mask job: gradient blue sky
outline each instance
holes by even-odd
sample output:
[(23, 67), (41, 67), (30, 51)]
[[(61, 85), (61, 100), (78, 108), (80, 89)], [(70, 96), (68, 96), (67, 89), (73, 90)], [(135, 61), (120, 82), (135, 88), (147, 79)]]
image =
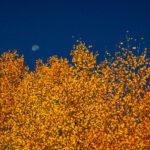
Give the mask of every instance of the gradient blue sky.
[[(76, 40), (80, 38), (88, 44), (93, 44), (93, 51), (99, 50), (102, 55), (105, 49), (107, 48), (115, 51), (115, 45), (123, 39), (125, 34), (128, 29), (134, 37), (144, 36), (145, 40), (145, 46), (150, 47), (150, 0), (82, 0), (23, 0), (0, 0), (0, 54), (7, 49), (14, 50), (12, 49), (17, 49), (20, 54), (24, 54), (27, 65), (33, 68), (34, 61), (38, 58), (46, 59), (47, 57), (55, 54), (59, 56), (68, 57), (71, 49)], [(36, 44), (41, 48), (37, 51), (32, 51), (32, 46)], [(103, 59), (101, 55), (99, 59)]]

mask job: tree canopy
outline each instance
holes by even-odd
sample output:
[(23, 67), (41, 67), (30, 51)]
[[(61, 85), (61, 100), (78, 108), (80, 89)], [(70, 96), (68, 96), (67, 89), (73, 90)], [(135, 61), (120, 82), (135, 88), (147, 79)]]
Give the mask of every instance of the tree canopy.
[(36, 61), (36, 67), (34, 71), (30, 71), (24, 62), (24, 57), (18, 55), (16, 51), (11, 52), (6, 50), (0, 57), (0, 149), (4, 150), (19, 149), (27, 150), (29, 149), (42, 150), (63, 149), (67, 150), (82, 149), (93, 149), (97, 150), (110, 149), (122, 150), (135, 149), (150, 149), (150, 64), (150, 60), (146, 55), (148, 49), (144, 49), (141, 55), (135, 55), (133, 49), (125, 49), (115, 53), (115, 58), (112, 60), (106, 59), (98, 64), (95, 62), (98, 55), (91, 52), (85, 44), (81, 42), (75, 45), (71, 53), (73, 64), (69, 64), (68, 58), (59, 58), (56, 56), (50, 56), (45, 64), (40, 59)]

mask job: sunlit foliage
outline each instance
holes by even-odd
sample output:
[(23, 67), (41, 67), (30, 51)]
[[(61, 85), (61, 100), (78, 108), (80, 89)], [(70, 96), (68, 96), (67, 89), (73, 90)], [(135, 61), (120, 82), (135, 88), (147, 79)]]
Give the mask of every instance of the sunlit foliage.
[(3, 53), (0, 58), (0, 149), (5, 150), (9, 150), (13, 149), (18, 150), (52, 150), (57, 149), (74, 150), (78, 149), (91, 150), (93, 149), (98, 150), (110, 149), (114, 150), (145, 149), (150, 149), (150, 76), (150, 59), (146, 57), (147, 49), (144, 49), (142, 55), (135, 55), (134, 50), (126, 49), (121, 50), (115, 54), (115, 58), (112, 60), (106, 59), (98, 65), (96, 61), (97, 54), (95, 54), (88, 49), (83, 42), (76, 44), (71, 53), (73, 65), (71, 65), (66, 58), (59, 58), (55, 56), (50, 57), (45, 64), (41, 60), (37, 60), (35, 71), (31, 71), (25, 66), (23, 56), (19, 56), (16, 51)]

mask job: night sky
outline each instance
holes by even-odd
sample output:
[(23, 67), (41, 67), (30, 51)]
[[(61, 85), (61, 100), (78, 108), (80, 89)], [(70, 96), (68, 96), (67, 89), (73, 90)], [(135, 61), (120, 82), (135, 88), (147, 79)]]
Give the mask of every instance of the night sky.
[(99, 50), (100, 54), (101, 54), (99, 60), (103, 59), (102, 55), (107, 48), (111, 52), (116, 50), (116, 44), (123, 40), (127, 32), (135, 38), (144, 37), (144, 43), (146, 47), (150, 48), (150, 0), (81, 0), (21, 0), (0, 0), (0, 54), (8, 49), (10, 50), (17, 49), (19, 54), (23, 54), (25, 57), (26, 64), (30, 66), (32, 70), (34, 66), (35, 59), (40, 58), (46, 60), (49, 56), (56, 55), (66, 57), (68, 57), (71, 50), (73, 46), (77, 40), (83, 40), (87, 45), (92, 44), (93, 46), (93, 51)]

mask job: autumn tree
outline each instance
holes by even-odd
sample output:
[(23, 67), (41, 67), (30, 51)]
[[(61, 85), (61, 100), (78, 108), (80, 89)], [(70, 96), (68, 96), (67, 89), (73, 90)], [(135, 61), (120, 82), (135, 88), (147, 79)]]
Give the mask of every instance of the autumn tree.
[(0, 73), (1, 87), (0, 100), (1, 118), (0, 143), (2, 149), (34, 149), (38, 150), (57, 149), (90, 149), (102, 150), (105, 149), (116, 149), (120, 150), (131, 149), (148, 149), (150, 145), (149, 137), (150, 115), (149, 99), (150, 95), (149, 89), (150, 61), (146, 56), (147, 49), (144, 49), (142, 55), (135, 55), (132, 49), (124, 49), (124, 51), (117, 52), (113, 61), (108, 59), (105, 60), (98, 64), (96, 62), (97, 53), (90, 52), (89, 48), (83, 43), (81, 42), (75, 45), (71, 53), (73, 65), (65, 58), (59, 58), (56, 56), (49, 57), (46, 64), (44, 64), (41, 59), (36, 61), (36, 67), (34, 71), (29, 72), (28, 68), (24, 65), (24, 61), (23, 57), (19, 57), (16, 52), (6, 52), (1, 56), (0, 63)]

